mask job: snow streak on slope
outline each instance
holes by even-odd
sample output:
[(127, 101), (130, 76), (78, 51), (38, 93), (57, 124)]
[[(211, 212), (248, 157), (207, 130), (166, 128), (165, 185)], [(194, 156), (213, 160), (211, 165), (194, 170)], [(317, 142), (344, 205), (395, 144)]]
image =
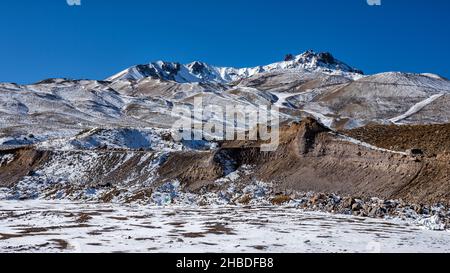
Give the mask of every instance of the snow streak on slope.
[(395, 151), (377, 147), (366, 142), (361, 141), (354, 138), (343, 135), (338, 135), (338, 138), (343, 141), (345, 141), (358, 145), (374, 150), (391, 153), (403, 155), (408, 155), (408, 153), (404, 152)]
[(291, 98), (305, 93), (306, 92), (296, 93), (291, 93), (283, 92), (285, 93), (277, 92), (272, 92), (272, 94), (276, 96), (278, 99), (276, 103), (274, 105), (280, 108), (286, 106), (286, 104), (289, 105), (289, 103), (286, 99)]
[(443, 96), (445, 94), (437, 94), (430, 97), (425, 100), (418, 103), (413, 106), (405, 113), (401, 115), (394, 118), (390, 119), (390, 121), (397, 124), (398, 122), (407, 118), (417, 113), (423, 109), (425, 107), (433, 102), (437, 99)]

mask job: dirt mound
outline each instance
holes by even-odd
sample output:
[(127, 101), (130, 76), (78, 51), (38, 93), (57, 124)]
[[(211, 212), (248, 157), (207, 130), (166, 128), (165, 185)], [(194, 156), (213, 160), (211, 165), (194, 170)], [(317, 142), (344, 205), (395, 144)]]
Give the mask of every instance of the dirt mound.
[(433, 155), (445, 153), (450, 153), (450, 124), (443, 124), (439, 125), (405, 125), (401, 126), (391, 125), (371, 125), (351, 130), (343, 131), (344, 134), (379, 147), (397, 151), (404, 151), (412, 149), (419, 149), (428, 155)]

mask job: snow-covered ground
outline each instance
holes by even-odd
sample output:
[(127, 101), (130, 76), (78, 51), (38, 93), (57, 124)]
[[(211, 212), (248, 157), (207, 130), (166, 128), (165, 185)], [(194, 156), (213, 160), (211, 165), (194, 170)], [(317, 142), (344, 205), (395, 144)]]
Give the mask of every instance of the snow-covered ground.
[(214, 207), (180, 206), (158, 207), (153, 206), (37, 201), (0, 201), (0, 252), (439, 252), (450, 252), (450, 232), (429, 231), (398, 220), (383, 220), (307, 212), (287, 207), (240, 207), (224, 206)]

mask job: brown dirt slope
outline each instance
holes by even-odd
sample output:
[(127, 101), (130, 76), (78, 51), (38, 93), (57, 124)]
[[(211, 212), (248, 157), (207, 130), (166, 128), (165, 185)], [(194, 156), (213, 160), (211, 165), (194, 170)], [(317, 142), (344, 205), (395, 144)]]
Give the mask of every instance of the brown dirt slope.
[(343, 131), (343, 133), (352, 137), (379, 147), (399, 151), (405, 151), (409, 149), (420, 149), (428, 155), (447, 153), (450, 153), (450, 124), (441, 124), (437, 125), (404, 125), (400, 126), (392, 125), (370, 125), (355, 129)]
[(403, 199), (408, 202), (421, 203), (432, 203), (439, 202), (450, 203), (450, 156), (444, 154), (436, 157), (413, 157), (402, 154), (385, 151), (375, 150), (338, 139), (335, 134), (329, 132), (312, 119), (307, 119), (300, 124), (293, 125), (288, 129), (283, 129), (284, 141), (278, 151), (271, 153), (261, 153), (258, 148), (246, 148), (240, 149), (236, 147), (235, 159), (240, 164), (248, 164), (256, 166), (257, 178), (266, 181), (273, 181), (276, 187), (281, 191), (299, 190), (304, 191), (331, 192), (347, 195), (366, 197), (379, 197), (385, 199)]
[(31, 148), (17, 148), (19, 149), (5, 150), (0, 150), (0, 156), (7, 155), (12, 155), (13, 158), (10, 164), (5, 164), (0, 165), (0, 187), (9, 187), (15, 184), (21, 180), (24, 176), (28, 175), (32, 172), (47, 160), (49, 156), (49, 152), (42, 151), (38, 151)]

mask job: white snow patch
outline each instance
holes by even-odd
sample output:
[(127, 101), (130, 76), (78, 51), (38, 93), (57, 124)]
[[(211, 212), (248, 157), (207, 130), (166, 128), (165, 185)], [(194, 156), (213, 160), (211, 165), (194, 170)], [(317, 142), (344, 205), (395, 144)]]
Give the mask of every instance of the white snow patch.
[(284, 92), (271, 92), (271, 94), (275, 95), (278, 99), (278, 100), (274, 105), (280, 108), (285, 107), (285, 105), (284, 104), (288, 101), (285, 101), (289, 98), (294, 97), (298, 95), (304, 94), (305, 92), (294, 93)]
[(445, 230), (445, 224), (444, 222), (443, 224), (438, 215), (435, 215), (430, 217), (419, 219), (417, 222), (417, 223), (425, 228), (425, 229), (437, 231), (441, 231)]
[(436, 94), (418, 103), (413, 106), (405, 113), (399, 116), (390, 119), (390, 121), (396, 124), (398, 124), (398, 122), (407, 118), (417, 113), (430, 104), (436, 100), (444, 95), (445, 94)]
[(310, 110), (302, 109), (302, 111), (311, 115), (317, 120), (325, 126), (329, 128), (331, 128), (332, 125), (334, 121), (334, 118), (325, 116), (324, 114)]
[(0, 155), (0, 167), (4, 165), (8, 165), (10, 163), (14, 160), (14, 154), (7, 154), (3, 155)]

